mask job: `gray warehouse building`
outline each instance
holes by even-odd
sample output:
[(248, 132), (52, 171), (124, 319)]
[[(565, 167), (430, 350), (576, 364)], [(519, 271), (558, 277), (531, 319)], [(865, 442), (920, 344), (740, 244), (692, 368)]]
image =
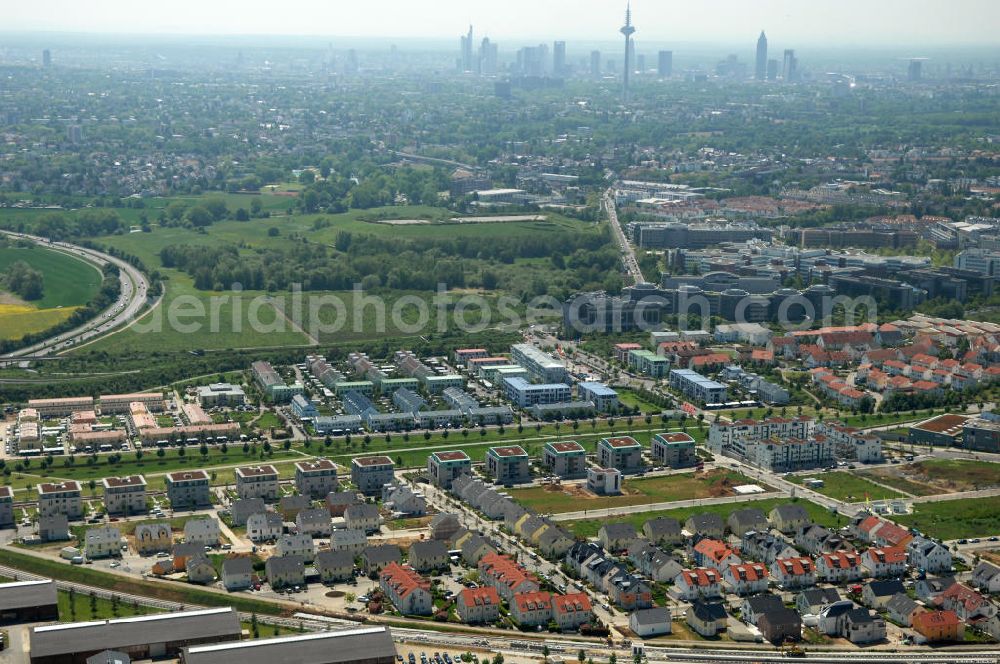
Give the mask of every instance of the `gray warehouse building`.
[(57, 624), (34, 627), (30, 632), (30, 664), (85, 664), (88, 657), (108, 649), (124, 652), (133, 659), (143, 659), (178, 656), (184, 647), (240, 640), (241, 628), (237, 614), (232, 608), (215, 608), (108, 620)]
[(341, 630), (284, 637), (189, 647), (182, 650), (181, 659), (182, 664), (272, 664), (276, 662), (293, 662), (297, 664), (336, 664), (350, 662), (360, 664), (391, 664), (396, 661), (396, 650), (388, 626), (352, 628)]

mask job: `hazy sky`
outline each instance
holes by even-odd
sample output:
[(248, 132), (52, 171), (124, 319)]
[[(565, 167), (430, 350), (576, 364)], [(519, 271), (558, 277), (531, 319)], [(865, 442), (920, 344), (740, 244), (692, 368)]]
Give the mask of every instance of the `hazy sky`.
[[(478, 37), (485, 34), (497, 39), (596, 40), (612, 39), (623, 20), (625, 0), (300, 0), (289, 2), (254, 0), (49, 0), (33, 1), (4, 1), (2, 29), (17, 31), (122, 32), (204, 34), (264, 34), (341, 36), (456, 38), (472, 21)], [(775, 43), (800, 45), (841, 43), (890, 46), (894, 44), (975, 45), (1000, 43), (1000, 0), (732, 0), (636, 0), (632, 3), (638, 39), (653, 42), (729, 42), (753, 40), (762, 27)]]

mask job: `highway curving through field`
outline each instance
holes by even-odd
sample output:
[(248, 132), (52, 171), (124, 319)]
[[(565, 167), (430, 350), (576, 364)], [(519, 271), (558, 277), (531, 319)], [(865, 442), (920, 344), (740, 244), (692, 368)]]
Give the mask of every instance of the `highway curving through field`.
[(41, 237), (27, 234), (0, 230), (5, 235), (11, 238), (30, 241), (51, 250), (58, 251), (86, 262), (101, 270), (109, 263), (119, 268), (121, 290), (118, 299), (98, 315), (74, 329), (64, 332), (33, 345), (18, 349), (0, 357), (0, 361), (24, 358), (35, 358), (58, 354), (80, 344), (110, 333), (131, 323), (146, 304), (149, 290), (148, 280), (142, 272), (127, 262), (99, 251), (82, 247), (65, 242), (53, 242)]

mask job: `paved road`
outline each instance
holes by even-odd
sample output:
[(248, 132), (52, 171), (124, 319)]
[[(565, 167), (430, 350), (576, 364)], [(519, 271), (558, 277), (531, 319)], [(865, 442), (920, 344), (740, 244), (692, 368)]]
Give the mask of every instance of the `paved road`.
[(613, 188), (608, 188), (603, 198), (603, 204), (608, 214), (612, 232), (622, 252), (622, 260), (625, 268), (634, 283), (644, 283), (645, 280), (639, 266), (634, 250), (628, 241), (618, 219), (613, 196)]
[(994, 488), (953, 493), (922, 496), (904, 500), (909, 504), (936, 502), (943, 502), (951, 500), (992, 497), (1000, 495), (1000, 487), (994, 487)]
[(100, 269), (109, 264), (117, 266), (120, 272), (121, 292), (118, 300), (94, 318), (80, 326), (34, 345), (16, 350), (0, 358), (38, 357), (62, 352), (73, 346), (95, 339), (133, 322), (146, 303), (149, 285), (145, 276), (137, 269), (127, 262), (104, 253), (63, 242), (52, 242), (37, 236), (0, 230), (9, 237), (30, 241), (46, 248), (61, 252), (87, 262)]
[(649, 503), (627, 506), (620, 506), (614, 507), (553, 514), (550, 518), (554, 521), (571, 521), (583, 519), (592, 519), (649, 512), (670, 509), (732, 503), (769, 498), (778, 498), (788, 496), (785, 492), (778, 491), (748, 495), (724, 496), (723, 497)]

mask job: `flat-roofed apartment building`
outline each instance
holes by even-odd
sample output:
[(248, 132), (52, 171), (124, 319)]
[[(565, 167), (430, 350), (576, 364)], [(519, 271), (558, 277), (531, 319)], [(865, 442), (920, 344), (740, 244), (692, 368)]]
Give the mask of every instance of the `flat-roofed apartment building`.
[(655, 461), (672, 468), (682, 468), (697, 465), (697, 458), (695, 440), (689, 434), (682, 432), (670, 432), (654, 435), (651, 439), (651, 455)]
[(167, 493), (172, 509), (190, 509), (211, 506), (210, 476), (204, 469), (193, 470), (169, 472), (166, 476), (166, 485)]
[(704, 376), (692, 370), (686, 369), (672, 369), (669, 373), (669, 384), (671, 388), (678, 390), (694, 400), (710, 404), (724, 403), (727, 399), (728, 390), (727, 386)]
[(798, 470), (827, 467), (834, 463), (833, 444), (824, 436), (818, 435), (808, 439), (774, 439), (747, 442), (745, 458), (747, 462), (774, 472), (789, 472)]
[(363, 626), (316, 633), (189, 647), (182, 651), (181, 661), (185, 664), (272, 664), (276, 662), (293, 662), (297, 664), (393, 664), (396, 660), (396, 648), (389, 628), (384, 626)]
[(122, 414), (129, 411), (130, 404), (135, 403), (143, 403), (151, 412), (159, 412), (164, 410), (164, 398), (162, 393), (133, 393), (127, 394), (100, 395), (100, 410), (103, 415), (114, 414)]
[(501, 483), (506, 485), (531, 481), (531, 477), (528, 453), (522, 447), (515, 445), (510, 446), (498, 446), (489, 448), (486, 454), (486, 465), (488, 474)]
[(511, 357), (514, 363), (523, 367), (527, 370), (534, 380), (543, 383), (556, 383), (565, 382), (568, 377), (568, 372), (564, 364), (538, 348), (529, 344), (516, 344), (511, 346)]
[(37, 485), (39, 517), (46, 517), (61, 514), (66, 516), (70, 520), (80, 519), (83, 514), (83, 507), (81, 497), (81, 488), (79, 482), (68, 480), (61, 483), (41, 483)]
[(84, 664), (89, 657), (105, 650), (122, 651), (133, 660), (177, 657), (183, 648), (214, 643), (239, 641), (242, 635), (238, 615), (229, 607), (165, 613), (107, 620), (35, 626), (29, 632), (30, 664)]
[(543, 448), (543, 466), (555, 475), (565, 479), (582, 477), (586, 476), (586, 451), (578, 442), (574, 441), (547, 442)]
[(503, 386), (504, 396), (519, 407), (524, 408), (538, 404), (551, 404), (568, 402), (572, 397), (571, 387), (564, 383), (549, 383), (533, 384), (520, 377), (508, 377), (503, 379)]
[(630, 436), (619, 436), (608, 438), (602, 438), (597, 444), (597, 457), (598, 465), (603, 468), (614, 468), (623, 472), (637, 471), (643, 467), (641, 454), (642, 450), (641, 444)]
[(125, 477), (107, 477), (102, 480), (104, 491), (104, 504), (108, 513), (114, 515), (123, 514), (127, 516), (146, 512), (146, 491), (147, 484), (143, 476), (139, 474)]
[(95, 407), (93, 397), (76, 397), (45, 399), (33, 399), (28, 401), (28, 408), (36, 411), (38, 417), (42, 418), (51, 417), (61, 417), (68, 416), (74, 412), (81, 411), (93, 411)]
[(240, 499), (260, 498), (264, 500), (277, 500), (279, 496), (279, 477), (277, 469), (271, 464), (238, 467), (235, 469), (236, 487), (237, 493)]
[(295, 462), (295, 487), (301, 495), (317, 498), (325, 497), (329, 493), (337, 490), (339, 486), (337, 479), (337, 465), (329, 459), (313, 459), (311, 460)]
[(427, 464), (428, 472), (431, 481), (434, 485), (447, 490), (451, 488), (453, 481), (460, 476), (471, 472), (471, 459), (464, 451), (460, 450), (435, 451), (428, 456)]
[(197, 397), (201, 407), (232, 406), (236, 406), (243, 405), (246, 400), (245, 392), (241, 386), (227, 383), (214, 383), (207, 386), (199, 386), (196, 390)]
[(394, 481), (394, 464), (390, 457), (382, 455), (365, 457), (356, 457), (351, 460), (351, 478), (352, 482), (360, 492), (366, 495), (381, 495), (383, 485)]

